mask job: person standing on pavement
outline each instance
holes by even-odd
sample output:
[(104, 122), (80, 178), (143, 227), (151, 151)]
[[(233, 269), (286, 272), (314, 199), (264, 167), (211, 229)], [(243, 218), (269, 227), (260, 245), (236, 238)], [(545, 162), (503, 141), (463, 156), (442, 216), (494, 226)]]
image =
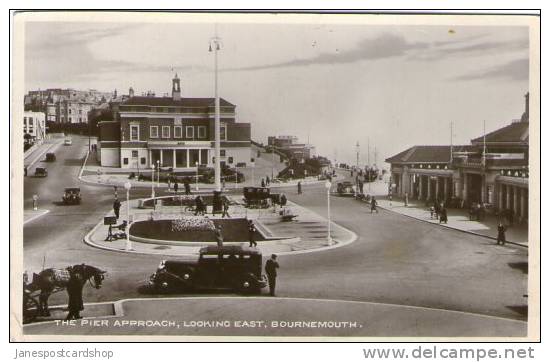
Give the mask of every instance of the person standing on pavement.
[(222, 218), (226, 217), (230, 218), (230, 216), (228, 212), (229, 206), (229, 201), (226, 199), (225, 199), (222, 201), (223, 203)]
[(184, 185), (185, 193), (186, 195), (190, 195), (190, 185), (189, 180), (187, 177), (184, 181)]
[(177, 178), (174, 182), (174, 193), (177, 194), (179, 186), (177, 180)]
[(257, 242), (255, 241), (255, 237), (256, 229), (253, 221), (252, 220), (248, 220), (248, 227), (249, 243), (249, 247), (255, 247), (257, 246)]
[(302, 192), (302, 186), (300, 181), (298, 181), (297, 186), (297, 190), (298, 194), (301, 194)]
[(268, 259), (265, 265), (265, 269), (267, 276), (269, 285), (270, 293), (271, 296), (275, 296), (275, 291), (277, 274), (277, 270), (279, 266), (278, 262), (276, 261), (277, 257), (275, 254), (272, 254), (270, 259)]
[(374, 210), (377, 214), (378, 213), (377, 206), (377, 202), (374, 196), (372, 196), (371, 201), (371, 214), (372, 214)]
[(497, 245), (501, 244), (504, 245), (505, 245), (506, 240), (505, 233), (506, 229), (504, 225), (502, 223), (500, 220), (497, 229), (498, 234), (497, 237)]
[(221, 263), (223, 260), (223, 251), (222, 249), (224, 240), (221, 228), (221, 224), (220, 226), (219, 224), (215, 226), (215, 230), (214, 230), (216, 242), (218, 247), (218, 261)]
[(120, 210), (121, 204), (119, 200), (115, 196), (115, 199), (113, 204), (113, 208), (117, 221), (120, 215)]
[(69, 312), (65, 320), (81, 319), (80, 312), (84, 310), (82, 293), (83, 286), (82, 279), (79, 274), (71, 270), (69, 279), (66, 289), (69, 297), (68, 306)]
[(270, 184), (270, 180), (269, 176), (266, 176), (266, 185), (269, 186)]
[(447, 211), (444, 205), (442, 203), (442, 206), (440, 208), (440, 223), (445, 223), (446, 225), (448, 220), (447, 217)]

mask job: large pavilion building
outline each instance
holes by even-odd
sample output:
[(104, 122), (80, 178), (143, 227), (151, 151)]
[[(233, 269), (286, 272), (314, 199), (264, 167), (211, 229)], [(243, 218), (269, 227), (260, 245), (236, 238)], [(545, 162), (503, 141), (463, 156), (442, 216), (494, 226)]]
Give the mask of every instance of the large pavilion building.
[[(214, 157), (215, 129), (214, 123), (215, 115), (215, 98), (181, 98), (180, 78), (176, 75), (172, 81), (172, 96), (156, 97), (151, 91), (145, 96), (135, 96), (131, 87), (128, 95), (115, 100), (111, 103), (112, 119), (99, 122), (100, 133), (98, 150), (101, 166), (133, 169), (148, 168), (158, 163), (163, 167), (169, 167), (175, 170), (193, 169), (199, 165), (213, 167), (215, 161)], [(250, 123), (236, 122), (235, 106), (224, 99), (220, 99), (221, 142), (220, 161), (221, 165), (233, 166), (237, 164), (242, 167), (251, 161), (251, 130)]]
[(525, 97), (525, 111), (521, 118), (504, 127), (471, 140), (471, 145), (451, 146), (414, 146), (385, 160), (391, 164), (391, 176), (395, 194), (402, 197), (407, 193), (409, 198), (430, 202), (437, 200), (443, 201), (460, 200), (463, 205), (468, 206), (472, 203), (481, 203), (496, 210), (512, 210), (517, 221), (522, 222), (528, 220), (529, 146), (529, 93)]

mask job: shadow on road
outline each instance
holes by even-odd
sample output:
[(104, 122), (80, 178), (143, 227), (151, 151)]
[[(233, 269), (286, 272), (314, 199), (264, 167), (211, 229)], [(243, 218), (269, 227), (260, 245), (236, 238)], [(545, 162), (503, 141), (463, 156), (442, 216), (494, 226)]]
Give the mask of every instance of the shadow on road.
[(520, 270), (521, 271), (525, 274), (529, 273), (528, 272), (528, 263), (526, 262), (515, 262), (513, 263), (508, 263), (508, 264), (511, 268)]
[(528, 314), (528, 306), (526, 305), (517, 305), (515, 306), (506, 306), (507, 308), (520, 315), (521, 317), (522, 315), (522, 320), (527, 320)]

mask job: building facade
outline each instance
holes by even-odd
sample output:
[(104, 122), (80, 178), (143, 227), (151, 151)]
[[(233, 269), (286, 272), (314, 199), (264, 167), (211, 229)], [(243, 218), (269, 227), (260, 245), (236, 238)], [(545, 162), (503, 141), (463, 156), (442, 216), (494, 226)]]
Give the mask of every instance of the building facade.
[(25, 111), (23, 115), (23, 130), (25, 137), (25, 143), (32, 143), (39, 142), (46, 137), (46, 130), (45, 115), (43, 112), (39, 112)]
[(437, 200), (444, 201), (459, 200), (461, 205), (468, 207), (473, 203), (480, 203), (497, 211), (508, 210), (513, 212), (514, 217), (519, 223), (528, 220), (529, 148), (529, 94), (525, 95), (525, 111), (520, 120), (515, 120), (506, 126), (471, 140), (471, 145), (453, 146), (415, 146), (385, 160), (391, 164), (391, 178), (394, 185), (392, 191), (401, 197), (408, 193), (409, 198), (430, 202)]
[[(214, 98), (181, 98), (180, 79), (176, 76), (172, 82), (172, 97), (156, 97), (152, 93), (147, 96), (135, 96), (133, 90), (119, 102), (112, 102), (113, 117), (111, 121), (99, 121), (100, 130), (99, 149), (101, 165), (133, 169), (148, 168), (158, 164), (163, 167), (168, 167), (178, 170), (195, 169), (198, 165), (214, 167), (215, 115)], [(251, 131), (249, 123), (236, 122), (235, 105), (220, 98), (221, 144), (220, 163), (227, 166), (246, 165), (251, 161)]]
[(315, 156), (315, 147), (309, 144), (299, 143), (297, 136), (284, 135), (282, 136), (268, 136), (268, 145), (287, 155), (289, 159), (294, 159), (300, 162)]

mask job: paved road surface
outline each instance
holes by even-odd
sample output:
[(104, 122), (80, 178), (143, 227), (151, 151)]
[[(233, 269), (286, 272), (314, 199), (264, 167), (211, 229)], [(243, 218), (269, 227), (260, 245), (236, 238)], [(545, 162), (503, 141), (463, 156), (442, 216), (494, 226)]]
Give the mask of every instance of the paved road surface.
[[(378, 302), (464, 311), (516, 319), (525, 319), (527, 283), (526, 265), (527, 261), (526, 251), (513, 247), (496, 246), (486, 239), (439, 227), (381, 210), (379, 214), (370, 214), (365, 205), (348, 198), (333, 197), (332, 204), (334, 221), (359, 234), (359, 239), (351, 245), (329, 251), (280, 257), (281, 268), (277, 296)], [(83, 262), (99, 266), (110, 271), (104, 286), (100, 291), (85, 287), (85, 302), (107, 301), (146, 296), (138, 288), (156, 268), (160, 258), (102, 251), (86, 246), (82, 241), (83, 237), (111, 207), (113, 199), (113, 188), (81, 184), (83, 203), (77, 206), (57, 205), (66, 186), (78, 185), (77, 176), (87, 148), (87, 139), (73, 136), (73, 146), (60, 146), (57, 151), (57, 162), (48, 165), (50, 176), (42, 179), (27, 177), (25, 181), (25, 208), (32, 208), (32, 194), (39, 193), (42, 207), (52, 210), (47, 214), (26, 224), (24, 228), (24, 265), (29, 272), (40, 271), (44, 255), (48, 266), (64, 267), (68, 265)], [(323, 185), (304, 187), (303, 195), (297, 195), (292, 188), (286, 193), (291, 200), (308, 207), (322, 215), (326, 213), (326, 192)], [(66, 303), (66, 294), (60, 293), (51, 297), (51, 305)], [(132, 191), (132, 198), (146, 196), (150, 193), (145, 189)]]

